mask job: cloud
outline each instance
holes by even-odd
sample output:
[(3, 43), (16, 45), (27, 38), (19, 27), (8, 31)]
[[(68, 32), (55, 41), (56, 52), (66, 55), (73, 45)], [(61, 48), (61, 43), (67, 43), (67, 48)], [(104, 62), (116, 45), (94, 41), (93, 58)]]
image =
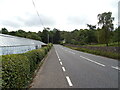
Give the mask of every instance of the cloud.
[(71, 16), (67, 18), (68, 22), (68, 24), (79, 25), (84, 25), (88, 23), (90, 21), (88, 19), (83, 16), (82, 17), (78, 16)]
[(117, 23), (118, 18), (118, 14), (117, 5), (119, 0), (34, 0), (36, 7), (40, 15), (40, 19), (37, 15), (34, 7), (32, 3), (32, 0), (0, 0), (0, 26), (4, 26), (5, 27), (9, 26), (12, 28), (26, 28), (26, 27), (31, 30), (33, 30), (30, 28), (35, 28), (36, 30), (40, 28), (42, 28), (41, 21), (46, 28), (46, 26), (51, 27), (57, 27), (61, 29), (70, 30), (74, 29), (75, 28), (82, 28), (82, 27), (86, 28), (86, 24), (93, 24), (93, 25), (97, 24), (98, 21), (97, 16), (100, 13), (111, 11), (113, 13), (113, 17), (115, 17), (115, 21), (113, 22)]
[(27, 14), (29, 15), (25, 16), (27, 18), (22, 17), (18, 16), (20, 17), (16, 16), (18, 17), (13, 17), (6, 20), (2, 20), (1, 19), (0, 24), (4, 26), (8, 26), (16, 28), (23, 27), (27, 27), (38, 26), (42, 26), (43, 23), (44, 26), (49, 25), (55, 25), (55, 21), (51, 18), (47, 16), (41, 15), (40, 14), (40, 19), (37, 15), (33, 14)]
[(10, 20), (12, 21), (7, 20), (3, 20), (5, 21), (0, 22), (1, 25), (6, 27), (6, 26), (10, 27), (19, 28), (21, 25), (17, 22)]
[(37, 17), (39, 16), (32, 14), (34, 15), (30, 15), (27, 20), (26, 20), (24, 24), (27, 26), (37, 26), (42, 25), (42, 24), (46, 26), (47, 25), (54, 25), (55, 23), (54, 19), (53, 19), (49, 17), (44, 15), (40, 15), (40, 17)]

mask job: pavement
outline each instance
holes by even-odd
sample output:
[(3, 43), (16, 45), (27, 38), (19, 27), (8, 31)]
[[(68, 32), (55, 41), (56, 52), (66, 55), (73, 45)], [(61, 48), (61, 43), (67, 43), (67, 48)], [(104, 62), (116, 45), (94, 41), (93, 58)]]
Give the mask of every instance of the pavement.
[(86, 53), (74, 50), (64, 47), (60, 45), (54, 45), (54, 46), (49, 53), (48, 56), (41, 67), (33, 81), (31, 89), (32, 88), (117, 88), (119, 87), (118, 82), (119, 80), (118, 75), (119, 77), (120, 68), (118, 67), (118, 63), (120, 63), (116, 60), (104, 57)]

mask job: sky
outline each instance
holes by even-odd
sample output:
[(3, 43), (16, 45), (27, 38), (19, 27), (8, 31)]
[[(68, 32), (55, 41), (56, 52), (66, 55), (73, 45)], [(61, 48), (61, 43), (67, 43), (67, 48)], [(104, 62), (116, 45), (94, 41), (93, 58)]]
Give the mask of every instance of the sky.
[[(71, 31), (77, 29), (83, 29), (87, 28), (87, 24), (97, 25), (98, 20), (97, 15), (106, 12), (112, 12), (112, 17), (115, 17), (114, 24), (115, 28), (116, 27), (118, 26), (118, 3), (120, 0), (33, 0), (36, 8), (34, 8), (34, 4), (33, 6), (32, 0), (0, 0), (0, 29), (4, 27), (8, 29), (10, 31), (15, 31), (19, 29), (22, 29), (26, 31), (31, 31), (35, 32), (42, 31), (44, 27), (48, 27), (52, 29), (51, 30), (54, 28), (56, 28), (62, 31), (62, 30), (67, 31)], [(39, 15), (39, 16), (37, 15), (36, 10), (38, 11)]]

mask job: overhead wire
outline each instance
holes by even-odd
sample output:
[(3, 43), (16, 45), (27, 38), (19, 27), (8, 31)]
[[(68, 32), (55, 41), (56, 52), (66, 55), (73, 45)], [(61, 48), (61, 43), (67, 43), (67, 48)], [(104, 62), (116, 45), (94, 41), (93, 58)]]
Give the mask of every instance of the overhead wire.
[(32, 0), (33, 5), (39, 18), (40, 22), (43, 27), (44, 28), (45, 28), (43, 24), (42, 20), (36, 7), (34, 0)]

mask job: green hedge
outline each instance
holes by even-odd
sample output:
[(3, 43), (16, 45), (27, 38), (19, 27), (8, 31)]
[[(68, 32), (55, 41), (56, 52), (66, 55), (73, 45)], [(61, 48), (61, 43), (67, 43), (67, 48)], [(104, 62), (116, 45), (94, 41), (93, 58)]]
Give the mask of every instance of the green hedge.
[(30, 82), (33, 76), (34, 72), (43, 58), (44, 58), (48, 51), (51, 49), (52, 45), (53, 44), (48, 44), (47, 46), (36, 50), (29, 51), (25, 53), (21, 54), (3, 55), (2, 56), (2, 88), (26, 88)]
[(30, 67), (28, 58), (22, 55), (19, 55), (15, 54), (13, 55), (8, 55), (2, 56), (2, 72), (3, 70), (2, 76), (3, 84), (2, 82), (2, 87), (9, 88), (21, 88), (26, 86), (27, 82), (28, 80), (29, 82)]

